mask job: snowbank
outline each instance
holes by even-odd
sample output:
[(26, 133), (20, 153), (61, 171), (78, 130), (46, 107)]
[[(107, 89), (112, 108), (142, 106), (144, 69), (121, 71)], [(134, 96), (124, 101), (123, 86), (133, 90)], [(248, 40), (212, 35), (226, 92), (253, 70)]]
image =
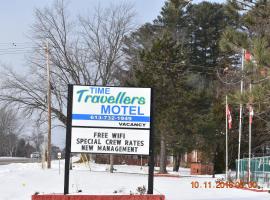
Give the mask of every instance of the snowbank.
[[(70, 192), (74, 194), (78, 194), (78, 191), (83, 191), (79, 194), (125, 194), (136, 193), (137, 188), (145, 185), (147, 188), (147, 167), (140, 168), (140, 166), (129, 166), (125, 165), (115, 166), (116, 170), (116, 173), (110, 174), (108, 171), (109, 166), (90, 163), (91, 172), (88, 165), (84, 164), (73, 164), (74, 169), (70, 171)], [(13, 164), (0, 166), (0, 200), (30, 200), (32, 194), (36, 193), (44, 194), (59, 193), (63, 193), (64, 173), (64, 162), (62, 159), (60, 163), (61, 168), (60, 175), (58, 169), (58, 161), (52, 161), (52, 169), (41, 169), (41, 164), (39, 163)], [(237, 200), (252, 200), (256, 199), (265, 200), (269, 200), (270, 194), (266, 193), (259, 193), (235, 189), (224, 188), (222, 189), (212, 188), (207, 189), (203, 188), (194, 189), (190, 186), (192, 181), (197, 181), (202, 184), (206, 181), (215, 184), (215, 179), (208, 176), (192, 177), (191, 175), (178, 178), (162, 177), (155, 177), (154, 182), (154, 193), (159, 194), (164, 194), (167, 200)], [(188, 175), (188, 169), (182, 169), (177, 174)]]

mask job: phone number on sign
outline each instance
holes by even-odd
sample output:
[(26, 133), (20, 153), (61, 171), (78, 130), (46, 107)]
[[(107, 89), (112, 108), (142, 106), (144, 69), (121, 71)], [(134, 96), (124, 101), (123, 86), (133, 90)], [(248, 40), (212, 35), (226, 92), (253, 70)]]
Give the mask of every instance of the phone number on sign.
[(192, 181), (191, 184), (192, 188), (196, 189), (201, 188), (209, 189), (212, 188), (257, 188), (258, 186), (256, 182), (251, 182), (245, 183), (241, 181), (239, 182), (221, 181), (216, 181), (215, 183), (208, 181), (210, 182), (205, 182), (201, 183), (197, 181)]
[(125, 121), (131, 121), (132, 119), (132, 117), (124, 116), (118, 116), (102, 115), (91, 115), (90, 118), (92, 120), (101, 120), (116, 121), (122, 121), (120, 120)]

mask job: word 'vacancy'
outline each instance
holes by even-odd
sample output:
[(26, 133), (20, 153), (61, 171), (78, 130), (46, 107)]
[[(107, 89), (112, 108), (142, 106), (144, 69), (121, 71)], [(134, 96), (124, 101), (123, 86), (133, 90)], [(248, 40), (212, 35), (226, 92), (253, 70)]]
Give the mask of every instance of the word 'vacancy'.
[(144, 115), (144, 113), (143, 113), (140, 105), (144, 105), (146, 102), (145, 97), (139, 96), (130, 96), (125, 92), (119, 92), (115, 94), (112, 94), (110, 88), (96, 87), (91, 87), (88, 89), (84, 89), (76, 91), (78, 96), (77, 101), (80, 103), (99, 104), (103, 104), (100, 109), (100, 114), (112, 114), (119, 115), (117, 114), (126, 115)]

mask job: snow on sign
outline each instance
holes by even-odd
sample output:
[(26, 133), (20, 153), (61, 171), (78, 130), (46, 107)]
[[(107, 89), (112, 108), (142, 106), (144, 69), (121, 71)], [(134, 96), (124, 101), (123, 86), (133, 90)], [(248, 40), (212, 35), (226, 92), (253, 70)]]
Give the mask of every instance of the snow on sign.
[(136, 154), (149, 155), (149, 150), (150, 124), (151, 88), (108, 87), (90, 86), (85, 86), (73, 85), (72, 116), (71, 145), (71, 152), (105, 153), (126, 154)]

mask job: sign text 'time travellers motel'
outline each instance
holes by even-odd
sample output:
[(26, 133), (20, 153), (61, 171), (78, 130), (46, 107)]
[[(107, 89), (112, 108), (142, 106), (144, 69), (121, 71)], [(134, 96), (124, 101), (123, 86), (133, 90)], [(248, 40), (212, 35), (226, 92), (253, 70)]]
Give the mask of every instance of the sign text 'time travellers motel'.
[(71, 152), (94, 153), (126, 154), (149, 155), (150, 123), (151, 89), (149, 88), (108, 87), (90, 86), (83, 86), (73, 85), (72, 110), (71, 144)]

